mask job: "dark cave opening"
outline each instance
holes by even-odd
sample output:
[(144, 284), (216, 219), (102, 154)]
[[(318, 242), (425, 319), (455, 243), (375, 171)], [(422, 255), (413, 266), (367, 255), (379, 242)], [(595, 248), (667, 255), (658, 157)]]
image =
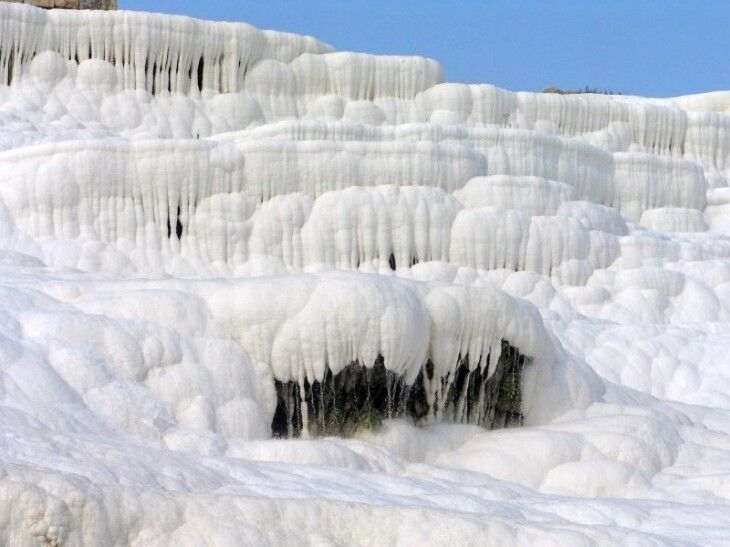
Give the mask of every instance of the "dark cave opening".
[[(402, 376), (386, 369), (381, 355), (371, 367), (365, 367), (355, 361), (334, 375), (329, 369), (321, 381), (310, 382), (305, 379), (302, 385), (295, 381), (284, 382), (276, 381), (277, 406), (272, 425), (272, 432), (275, 437), (300, 437), (305, 427), (311, 436), (351, 436), (361, 428), (377, 429), (384, 418), (406, 418), (418, 425), (436, 422), (467, 423), (493, 428), (521, 425), (523, 421), (521, 410), (521, 381), (523, 368), (530, 360), (506, 342), (502, 342), (502, 351), (492, 373), (488, 374), (486, 368), (470, 368), (468, 356), (461, 359), (453, 374), (440, 378), (435, 378), (433, 364), (429, 361), (422, 368), (413, 384), (407, 384)], [(436, 386), (445, 394), (442, 398), (429, 397)]]

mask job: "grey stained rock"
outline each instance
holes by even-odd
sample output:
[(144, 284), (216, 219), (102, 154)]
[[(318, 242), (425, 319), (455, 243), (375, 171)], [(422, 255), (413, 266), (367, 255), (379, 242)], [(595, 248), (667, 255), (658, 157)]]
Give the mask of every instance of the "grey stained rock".
[(28, 4), (47, 9), (80, 9), (103, 10), (113, 10), (117, 9), (117, 0), (0, 0), (11, 2)]

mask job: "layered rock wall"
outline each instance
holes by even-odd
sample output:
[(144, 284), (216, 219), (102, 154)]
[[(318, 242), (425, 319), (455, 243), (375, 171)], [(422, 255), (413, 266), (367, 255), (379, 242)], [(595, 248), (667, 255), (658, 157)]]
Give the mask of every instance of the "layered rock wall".
[(104, 10), (113, 10), (117, 9), (117, 0), (5, 0), (3, 1), (28, 4), (43, 8), (52, 9), (81, 9)]

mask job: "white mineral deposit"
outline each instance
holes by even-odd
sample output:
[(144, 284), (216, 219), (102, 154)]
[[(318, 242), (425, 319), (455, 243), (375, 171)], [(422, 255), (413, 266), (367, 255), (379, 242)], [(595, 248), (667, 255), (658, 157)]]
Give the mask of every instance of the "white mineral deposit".
[(11, 546), (392, 545), (728, 545), (730, 530), (730, 91), (658, 100), (620, 95), (515, 93), (488, 85), (448, 84), (434, 59), (339, 52), (314, 38), (175, 16), (119, 11), (44, 10), (24, 4), (0, 2), (0, 544)]

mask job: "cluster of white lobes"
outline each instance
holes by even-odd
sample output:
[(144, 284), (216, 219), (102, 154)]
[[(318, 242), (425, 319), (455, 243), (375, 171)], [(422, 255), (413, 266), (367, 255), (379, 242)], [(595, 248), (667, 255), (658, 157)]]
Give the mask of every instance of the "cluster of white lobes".
[[(451, 544), (469, 537), (475, 544), (723, 544), (730, 524), (730, 227), (730, 92), (658, 100), (624, 96), (513, 93), (488, 85), (444, 84), (440, 66), (431, 59), (340, 53), (314, 39), (233, 24), (143, 13), (44, 11), (22, 4), (0, 4), (0, 544), (55, 545)], [(472, 367), (488, 367), (504, 340), (532, 359), (522, 381), (525, 428), (489, 431), (474, 426), (441, 424), (418, 428), (397, 419), (354, 439), (272, 440), (270, 427), (276, 404), (274, 381), (315, 381), (356, 361), (368, 365), (381, 356), (386, 368), (411, 380), (430, 359), (438, 377), (448, 377), (466, 354)]]

